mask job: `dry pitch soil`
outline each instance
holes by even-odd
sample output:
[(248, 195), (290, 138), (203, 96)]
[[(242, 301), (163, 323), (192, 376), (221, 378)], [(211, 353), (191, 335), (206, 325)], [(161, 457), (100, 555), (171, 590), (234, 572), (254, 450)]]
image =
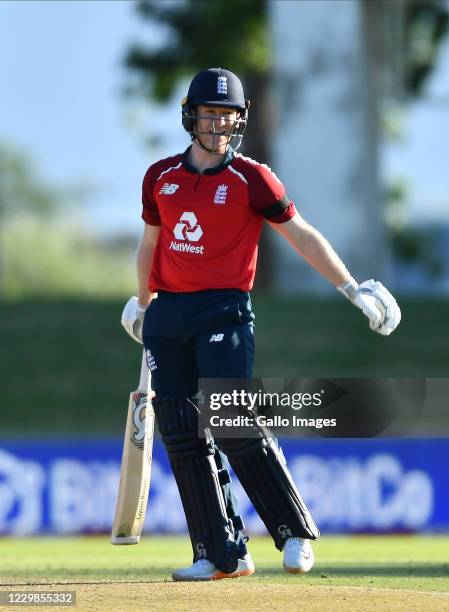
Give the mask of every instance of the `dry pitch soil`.
[[(318, 586), (251, 584), (249, 579), (200, 584), (152, 583), (132, 583), (64, 584), (58, 587), (46, 585), (20, 587), (27, 591), (71, 589), (76, 591), (77, 603), (76, 608), (65, 607), (66, 610), (124, 612), (135, 610), (151, 610), (169, 612), (193, 611), (198, 612), (234, 612), (266, 610), (285, 611), (332, 611), (347, 610), (352, 612), (373, 611), (385, 611), (392, 612), (410, 610), (442, 611), (449, 610), (449, 593), (441, 592), (334, 586), (330, 587)], [(38, 610), (51, 612), (62, 608), (38, 606)], [(23, 610), (31, 608), (13, 606), (14, 609)]]

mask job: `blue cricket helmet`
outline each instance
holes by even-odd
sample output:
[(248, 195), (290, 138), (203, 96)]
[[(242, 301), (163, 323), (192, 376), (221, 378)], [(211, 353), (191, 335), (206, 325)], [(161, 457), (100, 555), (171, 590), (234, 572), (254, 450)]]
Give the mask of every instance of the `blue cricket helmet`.
[(201, 71), (194, 77), (190, 84), (187, 96), (182, 101), (182, 125), (194, 140), (197, 136), (195, 126), (197, 117), (196, 106), (202, 105), (226, 107), (238, 110), (241, 115), (236, 122), (231, 137), (239, 139), (237, 147), (240, 145), (247, 123), (250, 101), (245, 99), (243, 86), (238, 76), (228, 70), (221, 68), (210, 68)]

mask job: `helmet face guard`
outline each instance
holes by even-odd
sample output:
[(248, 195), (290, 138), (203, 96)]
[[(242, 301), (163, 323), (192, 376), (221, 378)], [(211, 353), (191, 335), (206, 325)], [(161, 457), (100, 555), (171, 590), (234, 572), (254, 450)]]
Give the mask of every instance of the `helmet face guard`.
[[(185, 129), (190, 135), (192, 139), (197, 141), (200, 146), (209, 152), (220, 155), (223, 153), (216, 150), (225, 144), (227, 150), (230, 145), (235, 151), (240, 147), (247, 123), (248, 107), (243, 111), (238, 108), (234, 108), (239, 114), (229, 127), (221, 128), (219, 131), (216, 126), (216, 120), (212, 117), (206, 117), (198, 115), (196, 107), (190, 106), (186, 101), (182, 106), (182, 124)], [(206, 119), (210, 122), (212, 128), (208, 131), (200, 132), (198, 129), (198, 119)], [(213, 135), (212, 144), (210, 148), (205, 145), (201, 140), (201, 134)], [(217, 141), (221, 136), (227, 136), (227, 141), (218, 145)], [(206, 105), (210, 107), (215, 105)]]
[[(226, 152), (231, 145), (236, 150), (240, 146), (247, 123), (250, 102), (244, 98), (243, 86), (239, 78), (230, 71), (220, 68), (212, 68), (199, 72), (191, 82), (188, 93), (182, 102), (182, 124), (184, 128), (197, 143), (204, 149), (211, 153), (222, 155), (217, 149), (226, 145)], [(198, 115), (197, 110), (198, 105), (207, 106), (225, 107), (237, 111), (239, 115), (230, 128), (217, 130), (213, 117), (206, 117), (211, 123), (211, 130), (204, 132), (198, 132), (198, 119), (206, 118)], [(201, 134), (213, 135), (211, 148), (205, 146), (201, 139)], [(224, 135), (227, 137), (227, 142), (219, 145), (215, 143)]]

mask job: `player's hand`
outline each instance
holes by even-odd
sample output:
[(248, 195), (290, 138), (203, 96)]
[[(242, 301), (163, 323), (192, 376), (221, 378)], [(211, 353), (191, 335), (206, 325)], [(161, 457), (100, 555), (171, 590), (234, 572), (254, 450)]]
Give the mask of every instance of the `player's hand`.
[(121, 322), (127, 333), (137, 342), (142, 343), (142, 330), (144, 318), (147, 307), (148, 306), (139, 304), (137, 297), (133, 296), (128, 301), (122, 313)]
[(369, 320), (371, 329), (383, 335), (389, 335), (394, 331), (401, 321), (401, 311), (395, 299), (389, 291), (379, 282), (370, 279), (358, 285), (352, 278), (338, 288), (352, 303), (362, 310)]

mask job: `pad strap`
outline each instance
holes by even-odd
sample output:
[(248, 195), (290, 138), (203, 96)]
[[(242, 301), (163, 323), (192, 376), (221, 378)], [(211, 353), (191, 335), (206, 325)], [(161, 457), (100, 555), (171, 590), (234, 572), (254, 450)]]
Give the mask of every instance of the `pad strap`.
[[(249, 538), (244, 534), (245, 526), (242, 518), (238, 513), (238, 502), (231, 485), (232, 479), (228, 467), (228, 463), (225, 456), (218, 447), (214, 443), (215, 459), (219, 474), (219, 478), (226, 507), (227, 515), (231, 521), (233, 526), (234, 532), (242, 532), (239, 534), (235, 534), (235, 539), (240, 541), (243, 537), (246, 542)], [(243, 554), (246, 554), (246, 549)]]

